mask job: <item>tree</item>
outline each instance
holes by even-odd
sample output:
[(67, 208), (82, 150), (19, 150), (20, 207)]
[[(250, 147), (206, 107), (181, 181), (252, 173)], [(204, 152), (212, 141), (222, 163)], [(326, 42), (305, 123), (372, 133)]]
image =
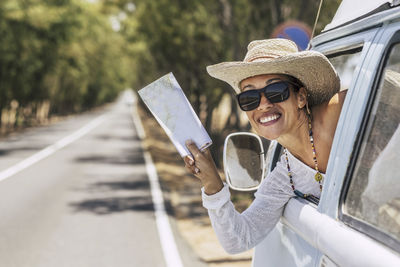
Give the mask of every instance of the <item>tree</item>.
[[(299, 19), (312, 26), (316, 15), (319, 1), (315, 0), (268, 1), (260, 0), (208, 0), (178, 1), (160, 0), (156, 1), (146, 0), (139, 0), (135, 2), (136, 8), (123, 25), (122, 32), (132, 47), (137, 74), (134, 85), (138, 89), (165, 74), (172, 71), (211, 135), (214, 142), (219, 147), (227, 133), (240, 129), (249, 130), (249, 125), (240, 125), (239, 114), (235, 100), (228, 85), (209, 77), (206, 71), (206, 66), (224, 61), (242, 60), (246, 52), (247, 43), (254, 39), (264, 39), (269, 37), (273, 29), (280, 23), (288, 19)], [(228, 93), (231, 95), (231, 113), (223, 129), (210, 129), (214, 110), (219, 104), (223, 95)], [(122, 7), (126, 1), (119, 1)]]
[[(35, 108), (45, 101), (50, 102), (52, 112), (64, 114), (83, 110), (110, 101), (116, 97), (119, 91), (126, 87), (130, 78), (127, 67), (129, 60), (123, 53), (127, 43), (120, 33), (112, 28), (109, 11), (103, 3), (93, 3), (77, 0), (5, 0), (0, 3), (0, 32), (3, 36), (0, 40), (0, 112), (9, 108), (12, 99), (19, 103), (19, 111), (32, 110), (31, 115), (35, 115)], [(26, 117), (24, 122), (30, 121)]]

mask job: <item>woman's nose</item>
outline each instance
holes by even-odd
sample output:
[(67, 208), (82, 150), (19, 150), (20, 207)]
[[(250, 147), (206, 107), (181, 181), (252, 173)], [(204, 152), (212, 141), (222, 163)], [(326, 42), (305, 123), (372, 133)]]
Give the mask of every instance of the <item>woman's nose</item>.
[(260, 110), (264, 110), (270, 108), (273, 104), (266, 98), (264, 94), (261, 94), (261, 98), (260, 103), (257, 109)]

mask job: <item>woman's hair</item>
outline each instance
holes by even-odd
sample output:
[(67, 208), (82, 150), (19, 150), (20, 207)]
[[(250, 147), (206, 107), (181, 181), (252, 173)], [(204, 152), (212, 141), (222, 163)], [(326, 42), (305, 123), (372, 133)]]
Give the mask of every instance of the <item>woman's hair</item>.
[(295, 77), (290, 75), (282, 74), (284, 76), (288, 78), (288, 80), (292, 82), (293, 83), (297, 84), (299, 86), (293, 86), (293, 89), (296, 94), (302, 86), (303, 87), (304, 87), (303, 83), (298, 79)]

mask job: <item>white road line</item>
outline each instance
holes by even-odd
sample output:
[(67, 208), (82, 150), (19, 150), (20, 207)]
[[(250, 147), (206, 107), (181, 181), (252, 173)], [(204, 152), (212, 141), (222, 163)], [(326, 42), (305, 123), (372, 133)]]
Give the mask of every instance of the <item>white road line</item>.
[[(151, 190), (152, 198), (154, 204), (156, 220), (157, 227), (164, 256), (164, 258), (168, 267), (181, 267), (183, 266), (174, 238), (168, 218), (165, 207), (162, 192), (160, 186), (158, 177), (157, 172), (149, 152), (145, 150), (142, 143), (142, 147), (144, 152), (144, 157), (146, 165), (146, 169), (149, 177)], [(143, 129), (143, 126), (137, 112), (137, 98), (136, 94), (133, 94), (134, 99), (133, 104), (133, 109), (132, 116), (135, 127), (138, 133), (139, 138), (143, 139), (145, 137), (145, 133)]]
[(107, 113), (93, 120), (89, 123), (75, 132), (68, 136), (49, 146), (27, 158), (12, 166), (5, 170), (0, 172), (0, 182), (12, 176), (34, 164), (43, 159), (49, 156), (57, 151), (79, 139), (101, 123), (106, 119)]

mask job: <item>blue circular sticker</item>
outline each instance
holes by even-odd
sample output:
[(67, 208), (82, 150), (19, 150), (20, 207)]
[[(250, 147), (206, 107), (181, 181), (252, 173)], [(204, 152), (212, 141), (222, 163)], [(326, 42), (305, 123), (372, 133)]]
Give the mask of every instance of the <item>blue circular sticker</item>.
[(304, 50), (308, 48), (307, 47), (309, 43), (311, 35), (311, 30), (309, 26), (301, 22), (297, 21), (289, 21), (281, 24), (276, 27), (271, 36), (273, 38), (282, 38), (289, 39), (295, 42), (300, 50)]

